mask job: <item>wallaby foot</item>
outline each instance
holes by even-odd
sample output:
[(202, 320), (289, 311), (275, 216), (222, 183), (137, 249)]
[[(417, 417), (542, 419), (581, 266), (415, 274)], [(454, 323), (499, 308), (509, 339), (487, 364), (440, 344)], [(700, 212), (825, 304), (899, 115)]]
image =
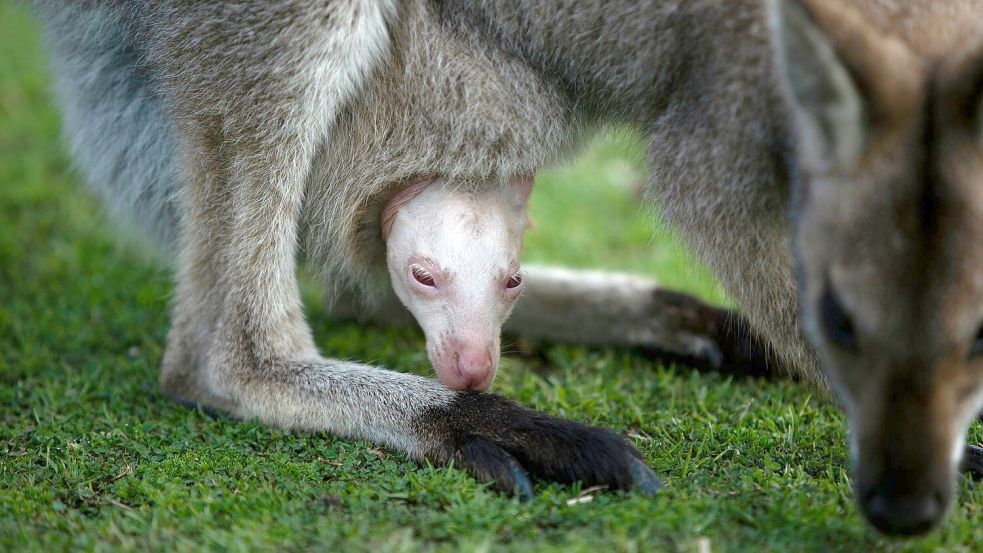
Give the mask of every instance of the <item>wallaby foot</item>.
[(496, 489), (525, 498), (532, 496), (531, 479), (566, 483), (581, 482), (586, 486), (600, 485), (622, 490), (632, 489), (653, 496), (664, 487), (652, 470), (646, 465), (640, 452), (619, 435), (611, 431), (551, 416), (525, 407), (509, 399), (491, 394), (464, 392), (445, 405), (428, 409), (416, 419), (415, 430), (421, 435), (430, 437), (428, 457), (441, 462), (453, 461), (455, 465), (463, 468), (479, 480), (494, 482)]
[(208, 417), (214, 420), (230, 418), (226, 414), (228, 411), (218, 409), (206, 404), (196, 402), (183, 399), (177, 396), (167, 396), (177, 403), (189, 409), (200, 411)]
[(681, 293), (660, 289), (655, 292), (663, 318), (677, 321), (678, 328), (693, 336), (702, 336), (706, 341), (706, 346), (694, 354), (683, 354), (658, 348), (658, 344), (641, 346), (641, 350), (651, 356), (664, 361), (678, 361), (697, 368), (737, 376), (775, 378), (794, 378), (794, 373), (781, 365), (779, 357), (769, 343), (755, 332), (746, 318), (738, 312), (710, 305), (693, 296)]
[(975, 480), (983, 477), (983, 447), (976, 445), (966, 445), (963, 457), (960, 466), (960, 471), (968, 475)]

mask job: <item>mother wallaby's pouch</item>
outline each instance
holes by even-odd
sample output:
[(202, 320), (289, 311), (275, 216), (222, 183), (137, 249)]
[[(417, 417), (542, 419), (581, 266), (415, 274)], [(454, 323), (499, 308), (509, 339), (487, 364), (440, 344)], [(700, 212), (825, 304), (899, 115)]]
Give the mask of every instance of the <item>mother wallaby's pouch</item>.
[(384, 254), (379, 223), (382, 207), (400, 186), (417, 179), (440, 176), (465, 187), (496, 177), (504, 182), (514, 176), (531, 174), (557, 158), (568, 146), (580, 124), (576, 112), (545, 78), (519, 59), (478, 36), (447, 27), (433, 15), (428, 2), (406, 2), (401, 8), (401, 17), (391, 23), (393, 41), (389, 53), (354, 100), (342, 110), (326, 144), (318, 152), (306, 199), (305, 216), (309, 230), (307, 246), (331, 276), (360, 287), (366, 282), (384, 282)]

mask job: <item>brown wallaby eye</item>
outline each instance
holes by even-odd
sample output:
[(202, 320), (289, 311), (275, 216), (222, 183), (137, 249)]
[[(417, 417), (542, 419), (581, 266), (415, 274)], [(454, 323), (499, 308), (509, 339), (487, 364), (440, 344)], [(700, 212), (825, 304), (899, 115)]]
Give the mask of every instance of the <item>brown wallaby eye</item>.
[(971, 347), (970, 355), (973, 357), (983, 356), (983, 327), (981, 327), (977, 334)]
[(507, 280), (506, 285), (506, 289), (512, 289), (516, 288), (520, 286), (522, 282), (522, 278), (521, 273), (516, 273)]
[(825, 336), (829, 341), (846, 350), (853, 351), (858, 350), (858, 343), (853, 323), (850, 317), (846, 312), (833, 290), (831, 285), (827, 284), (820, 300), (820, 319), (823, 332)]
[(432, 275), (428, 272), (419, 267), (414, 266), (411, 270), (411, 273), (414, 279), (420, 284), (424, 286), (431, 287), (436, 287), (435, 282)]

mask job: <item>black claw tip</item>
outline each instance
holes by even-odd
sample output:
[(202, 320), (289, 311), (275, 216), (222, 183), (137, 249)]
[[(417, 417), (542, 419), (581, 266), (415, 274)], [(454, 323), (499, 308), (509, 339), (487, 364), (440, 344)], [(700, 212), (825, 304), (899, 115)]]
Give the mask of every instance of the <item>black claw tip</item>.
[(222, 412), (209, 406), (192, 401), (179, 398), (174, 398), (175, 402), (189, 409), (199, 411), (211, 419), (222, 419), (226, 417)]
[(530, 477), (519, 462), (510, 454), (499, 447), (489, 444), (489, 446), (495, 448), (501, 456), (501, 461), (505, 466), (502, 470), (503, 475), (499, 478), (505, 482), (511, 482), (510, 489), (502, 490), (512, 494), (522, 501), (527, 501), (532, 499), (535, 495)]
[(509, 453), (490, 441), (476, 437), (472, 437), (460, 446), (455, 456), (455, 460), (464, 468), (482, 480), (489, 480), (495, 483), (495, 487), (502, 492), (512, 494), (524, 501), (535, 497), (530, 477), (519, 462)]
[(653, 496), (657, 495), (665, 487), (653, 471), (641, 460), (633, 458), (629, 462), (630, 473), (633, 480), (633, 489), (646, 495)]
[(535, 496), (530, 478), (516, 461), (512, 458), (512, 477), (514, 482), (513, 493), (519, 500), (523, 502), (531, 500)]
[(701, 349), (700, 354), (705, 360), (708, 366), (714, 370), (718, 370), (723, 366), (724, 360), (723, 354), (717, 346), (713, 345), (707, 345)]
[(965, 473), (973, 479), (978, 479), (983, 478), (983, 447), (972, 445), (966, 445), (964, 455), (960, 466), (961, 472)]

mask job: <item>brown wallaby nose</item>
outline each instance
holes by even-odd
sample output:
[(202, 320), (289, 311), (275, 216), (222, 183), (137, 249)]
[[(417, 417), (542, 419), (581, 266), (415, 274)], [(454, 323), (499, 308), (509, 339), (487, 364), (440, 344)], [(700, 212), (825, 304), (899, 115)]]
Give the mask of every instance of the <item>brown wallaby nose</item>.
[(882, 489), (874, 488), (862, 495), (861, 507), (868, 520), (881, 532), (894, 535), (913, 535), (922, 534), (930, 530), (942, 519), (947, 502), (944, 492), (938, 492), (907, 496), (898, 496), (887, 493)]

